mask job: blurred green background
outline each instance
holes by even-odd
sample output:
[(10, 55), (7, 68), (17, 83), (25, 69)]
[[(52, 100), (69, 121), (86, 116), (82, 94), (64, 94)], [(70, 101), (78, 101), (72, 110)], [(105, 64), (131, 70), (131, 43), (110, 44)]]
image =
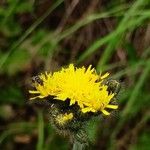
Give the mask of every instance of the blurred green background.
[(29, 96), (28, 92), (31, 82), (31, 77), (46, 70), (51, 71), (57, 70), (62, 66), (66, 66), (70, 63), (74, 63), (77, 66), (87, 66), (90, 64), (97, 69), (98, 72), (102, 71), (111, 73), (112, 78), (117, 79), (122, 83), (122, 89), (118, 97), (119, 111), (114, 113), (110, 116), (103, 119), (94, 120), (87, 125), (87, 131), (92, 142), (90, 149), (97, 150), (149, 150), (150, 146), (150, 130), (149, 126), (150, 122), (150, 53), (150, 0), (58, 0), (0, 0), (0, 150), (28, 150), (32, 149), (43, 150), (66, 150), (71, 149), (72, 145), (70, 144), (68, 139), (61, 136), (52, 128), (48, 120), (48, 113), (43, 106), (29, 103)]

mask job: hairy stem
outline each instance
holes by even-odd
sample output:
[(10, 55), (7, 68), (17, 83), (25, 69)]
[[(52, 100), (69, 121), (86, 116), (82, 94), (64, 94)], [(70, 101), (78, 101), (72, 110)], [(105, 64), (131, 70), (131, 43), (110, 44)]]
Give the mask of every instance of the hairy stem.
[(73, 144), (73, 149), (71, 150), (85, 150), (86, 144), (82, 143), (80, 143), (80, 142), (75, 140)]

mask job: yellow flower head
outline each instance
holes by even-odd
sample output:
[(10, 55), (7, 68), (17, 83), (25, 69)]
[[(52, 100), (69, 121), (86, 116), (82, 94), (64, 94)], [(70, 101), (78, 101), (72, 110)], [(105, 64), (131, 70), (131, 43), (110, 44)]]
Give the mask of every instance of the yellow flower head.
[(70, 105), (77, 104), (80, 108), (83, 113), (90, 112), (96, 112), (100, 111), (106, 115), (107, 115), (111, 114), (109, 112), (104, 109), (108, 108), (113, 109), (117, 109), (118, 107), (117, 105), (113, 105), (109, 104), (111, 100), (114, 96), (116, 94), (112, 93), (109, 93), (107, 90), (108, 86), (104, 84), (103, 83), (104, 79), (108, 77), (109, 73), (107, 73), (103, 75), (97, 75), (96, 70), (91, 68), (91, 64), (87, 69), (84, 67), (80, 68), (76, 68), (73, 64), (70, 64), (68, 68), (63, 68), (59, 71), (53, 73), (48, 73), (42, 74), (38, 76), (40, 82), (35, 82), (33, 86), (37, 89), (34, 91), (28, 91), (32, 94), (38, 94), (38, 95), (30, 99), (40, 98), (44, 98), (48, 96), (54, 96), (54, 99), (58, 100), (65, 101), (68, 99), (70, 100)]

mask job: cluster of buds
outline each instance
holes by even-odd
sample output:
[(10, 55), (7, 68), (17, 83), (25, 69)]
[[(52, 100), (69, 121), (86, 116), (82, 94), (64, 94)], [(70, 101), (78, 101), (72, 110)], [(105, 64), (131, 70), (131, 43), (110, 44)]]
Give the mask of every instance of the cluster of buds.
[(80, 68), (76, 68), (73, 64), (70, 64), (68, 68), (63, 68), (59, 71), (52, 73), (48, 73), (46, 72), (37, 76), (33, 77), (33, 84), (34, 90), (30, 90), (29, 92), (34, 95), (31, 100), (38, 98), (49, 103), (49, 115), (51, 124), (55, 127), (58, 132), (69, 135), (73, 141), (77, 141), (82, 144), (83, 143), (88, 143), (88, 137), (84, 129), (86, 122), (96, 116), (103, 115), (107, 116), (111, 114), (111, 110), (114, 110), (118, 108), (118, 105), (113, 101), (116, 101), (116, 97), (120, 89), (120, 84), (118, 81), (108, 78), (109, 73), (102, 75), (97, 73), (95, 69), (90, 66), (86, 69), (84, 67)]

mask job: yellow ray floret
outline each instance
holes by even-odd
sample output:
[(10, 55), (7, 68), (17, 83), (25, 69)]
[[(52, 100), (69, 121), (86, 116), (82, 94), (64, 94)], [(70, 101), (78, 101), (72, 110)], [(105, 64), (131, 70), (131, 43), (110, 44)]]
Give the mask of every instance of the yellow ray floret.
[(39, 75), (39, 77), (43, 82), (43, 84), (34, 83), (34, 87), (37, 89), (34, 91), (29, 91), (30, 93), (35, 95), (36, 93), (36, 96), (30, 99), (40, 98), (44, 98), (48, 96), (54, 96), (54, 99), (64, 101), (67, 99), (70, 99), (70, 105), (72, 105), (76, 103), (81, 109), (82, 113), (91, 112), (96, 112), (100, 111), (104, 113), (102, 114), (109, 115), (109, 112), (106, 111), (105, 108), (113, 109), (117, 109), (119, 107), (116, 105), (111, 105), (109, 104), (111, 100), (114, 96), (114, 93), (108, 93), (107, 89), (108, 87), (109, 86), (103, 84), (103, 80), (107, 78), (109, 74), (110, 73), (107, 73), (103, 75), (99, 75), (97, 74), (95, 69), (91, 68), (91, 64), (86, 70), (85, 67), (80, 68), (76, 68), (73, 64), (70, 64), (68, 68), (63, 68), (59, 71), (53, 73), (47, 73)]

